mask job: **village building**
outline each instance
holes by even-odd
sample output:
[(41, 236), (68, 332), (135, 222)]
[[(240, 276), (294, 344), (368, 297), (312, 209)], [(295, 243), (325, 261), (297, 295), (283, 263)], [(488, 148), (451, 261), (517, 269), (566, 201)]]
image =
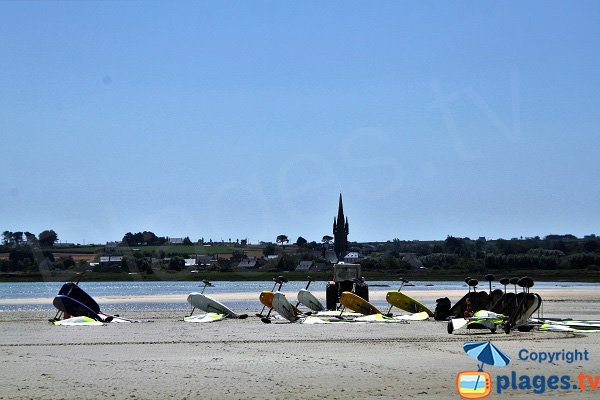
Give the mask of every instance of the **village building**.
[(254, 257), (249, 257), (251, 258), (246, 258), (241, 260), (237, 266), (238, 268), (249, 269), (257, 268), (257, 259)]

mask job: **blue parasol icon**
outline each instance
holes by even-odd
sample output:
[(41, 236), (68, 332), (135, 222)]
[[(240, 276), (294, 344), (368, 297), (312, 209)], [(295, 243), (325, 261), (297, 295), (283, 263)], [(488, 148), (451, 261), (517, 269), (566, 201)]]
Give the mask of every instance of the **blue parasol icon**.
[(471, 357), (481, 362), (481, 366), (479, 366), (479, 370), (482, 371), (483, 365), (486, 364), (494, 366), (507, 366), (510, 362), (510, 358), (489, 341), (485, 342), (468, 342), (463, 345), (464, 351)]

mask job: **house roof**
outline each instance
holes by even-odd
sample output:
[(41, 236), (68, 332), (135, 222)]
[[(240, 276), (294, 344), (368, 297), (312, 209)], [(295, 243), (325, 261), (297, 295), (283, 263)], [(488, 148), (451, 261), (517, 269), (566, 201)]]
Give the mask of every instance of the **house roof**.
[(102, 263), (113, 262), (121, 262), (123, 257), (124, 256), (101, 256), (100, 258), (100, 262)]
[(242, 259), (238, 265), (239, 268), (252, 268), (256, 267), (256, 263), (257, 263), (256, 259)]
[(338, 261), (338, 259), (334, 251), (332, 250), (327, 250), (325, 254), (325, 259), (326, 257), (327, 261), (333, 264), (337, 263)]
[(215, 258), (209, 255), (200, 255), (196, 257), (197, 262), (200, 264), (207, 264), (213, 261), (214, 259)]
[(300, 262), (296, 268), (295, 270), (298, 271), (309, 271), (312, 267), (316, 266), (315, 265), (314, 261), (300, 261)]

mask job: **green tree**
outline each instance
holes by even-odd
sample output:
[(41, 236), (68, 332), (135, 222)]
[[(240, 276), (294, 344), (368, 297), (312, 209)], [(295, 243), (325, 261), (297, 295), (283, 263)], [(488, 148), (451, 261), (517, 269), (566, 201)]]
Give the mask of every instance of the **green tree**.
[(594, 237), (587, 237), (584, 241), (582, 245), (584, 251), (587, 252), (597, 252), (600, 248), (600, 241), (598, 238)]
[(169, 261), (168, 268), (169, 270), (180, 271), (184, 269), (185, 265), (185, 260), (181, 257), (172, 257)]
[(264, 256), (275, 255), (276, 253), (276, 246), (271, 243), (268, 243), (264, 248), (262, 252)]
[(142, 242), (148, 245), (158, 245), (162, 244), (157, 236), (152, 232), (148, 231), (145, 231), (141, 233), (142, 237)]
[(4, 231), (3, 234), (3, 244), (9, 246), (7, 245), (11, 245), (13, 242), (13, 236), (12, 232), (8, 231)]
[(297, 240), (295, 244), (300, 247), (302, 247), (308, 243), (308, 241), (304, 238), (300, 236)]
[(72, 257), (68, 256), (70, 257), (62, 258), (59, 261), (62, 263), (63, 269), (73, 269), (76, 265), (76, 264)]
[(238, 263), (243, 259), (247, 257), (246, 256), (244, 252), (239, 250), (234, 250), (232, 253), (231, 257), (230, 259)]
[(48, 247), (52, 247), (54, 244), (58, 239), (58, 237), (55, 231), (51, 230), (45, 230), (39, 234), (38, 237), (38, 241), (41, 246)]
[(143, 258), (138, 260), (138, 271), (143, 272), (148, 275), (153, 274), (154, 272), (151, 265), (149, 261)]
[(465, 244), (463, 239), (457, 238), (452, 236), (448, 236), (445, 240), (445, 244), (446, 250), (447, 252), (459, 254), (462, 249), (464, 248)]
[(130, 232), (126, 233), (122, 240), (122, 244), (130, 246), (146, 245), (153, 246), (159, 246), (164, 244), (168, 240), (164, 237), (157, 237), (153, 232), (147, 231), (139, 232), (134, 234)]
[(134, 235), (130, 232), (129, 232), (125, 234), (121, 242), (121, 244), (130, 246), (134, 246), (140, 244), (135, 242)]
[(19, 245), (23, 242), (23, 232), (13, 232), (12, 235), (14, 244), (18, 246)]
[(10, 271), (25, 271), (29, 269), (35, 265), (35, 258), (32, 249), (28, 247), (20, 246), (21, 247), (16, 247), (10, 251), (9, 256), (10, 265), (9, 267)]
[(219, 259), (217, 262), (217, 267), (220, 272), (229, 272), (233, 270), (232, 262), (230, 260), (226, 259)]
[(289, 243), (289, 240), (287, 236), (285, 235), (278, 235), (276, 239), (276, 243), (280, 243), (284, 248), (284, 243)]
[(291, 271), (295, 269), (297, 264), (297, 259), (296, 257), (291, 255), (292, 254), (282, 254), (278, 259), (277, 261), (276, 268), (278, 271)]
[(29, 232), (25, 232), (24, 234), (27, 242), (29, 245), (34, 245), (38, 243), (37, 239), (35, 235)]

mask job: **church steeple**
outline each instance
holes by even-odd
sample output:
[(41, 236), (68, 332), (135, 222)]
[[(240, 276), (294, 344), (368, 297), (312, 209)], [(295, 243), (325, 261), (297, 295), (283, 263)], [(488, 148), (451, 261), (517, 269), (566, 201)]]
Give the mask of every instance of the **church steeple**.
[(340, 192), (339, 199), (338, 214), (337, 218), (341, 225), (342, 224), (344, 223), (344, 217), (343, 204), (342, 195)]
[(344, 258), (348, 251), (348, 242), (347, 238), (349, 231), (349, 226), (347, 217), (344, 216), (342, 194), (340, 193), (337, 219), (334, 218), (333, 228), (334, 242), (334, 250), (339, 261)]

